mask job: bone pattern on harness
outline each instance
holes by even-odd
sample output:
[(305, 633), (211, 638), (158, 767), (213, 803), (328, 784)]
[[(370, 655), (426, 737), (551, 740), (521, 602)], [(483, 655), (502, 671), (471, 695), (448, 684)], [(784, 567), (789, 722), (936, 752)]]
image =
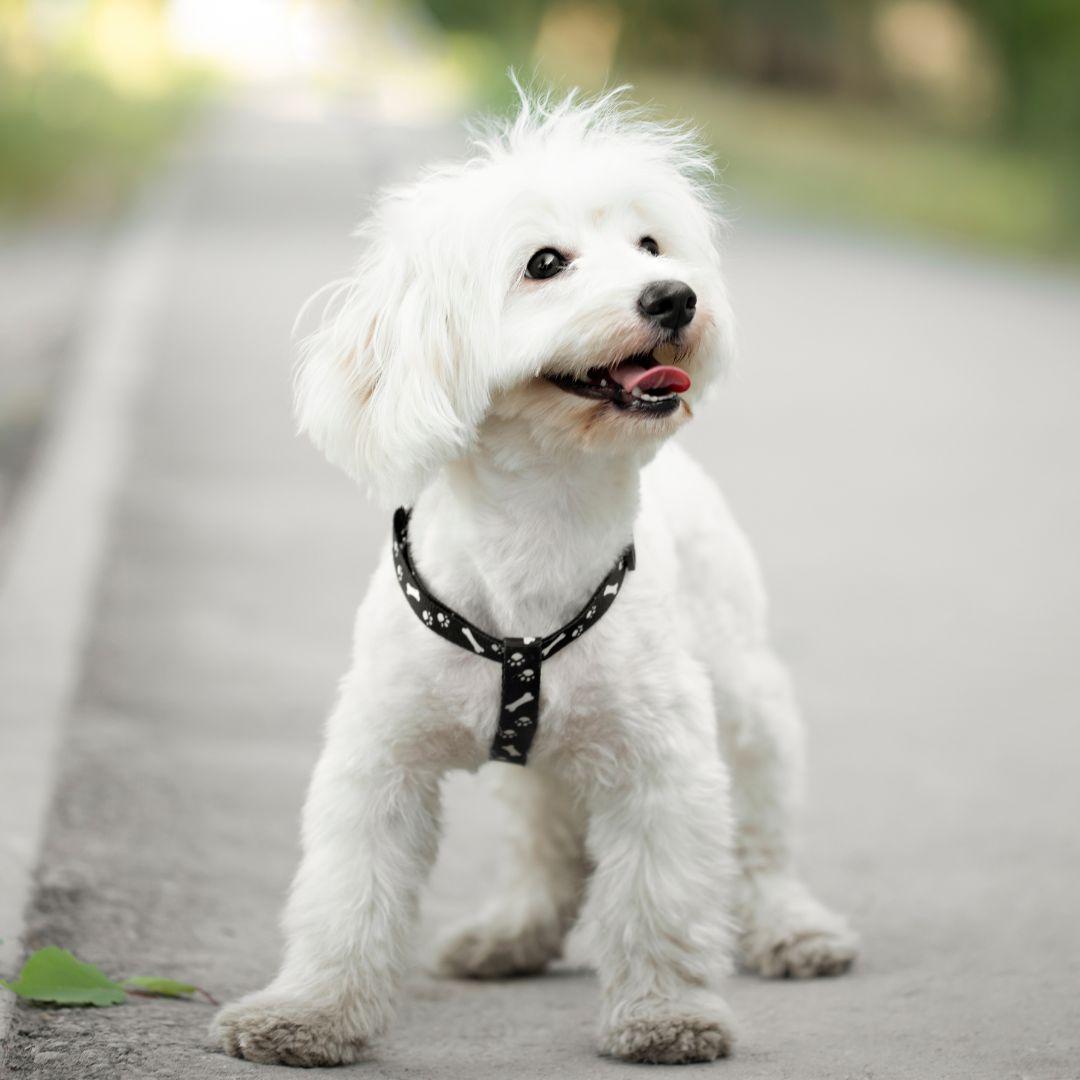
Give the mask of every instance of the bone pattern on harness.
[(614, 602), (627, 571), (635, 568), (634, 544), (628, 546), (582, 609), (571, 622), (543, 638), (533, 637), (498, 639), (484, 632), (431, 595), (422, 582), (415, 568), (408, 543), (409, 510), (400, 507), (394, 514), (392, 549), (396, 575), (403, 594), (416, 615), (426, 627), (453, 644), (475, 655), (501, 664), (502, 673), (500, 710), (489, 757), (495, 760), (524, 765), (538, 728), (542, 663), (574, 641), (599, 620)]
[[(499, 720), (495, 738), (491, 746), (490, 757), (495, 760), (525, 765), (537, 728), (540, 684), (539, 675), (541, 663), (539, 644), (534, 638), (529, 645), (524, 639), (509, 638), (504, 640), (504, 659), (502, 665), (502, 688)], [(531, 675), (526, 683), (524, 671), (537, 672), (535, 678)]]

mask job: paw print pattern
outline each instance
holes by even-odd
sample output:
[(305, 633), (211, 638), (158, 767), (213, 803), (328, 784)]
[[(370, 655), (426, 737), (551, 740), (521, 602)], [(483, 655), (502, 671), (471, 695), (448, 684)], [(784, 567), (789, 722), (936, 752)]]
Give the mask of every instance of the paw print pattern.
[(543, 638), (533, 637), (499, 639), (476, 627), (428, 593), (415, 570), (409, 549), (408, 530), (410, 512), (402, 507), (395, 513), (392, 546), (395, 574), (406, 599), (424, 625), (452, 644), (477, 657), (500, 662), (502, 670), (502, 693), (499, 715), (507, 726), (499, 725), (491, 750), (492, 759), (524, 765), (538, 727), (542, 663), (573, 642), (602, 617), (615, 601), (626, 574), (636, 566), (633, 545), (627, 548), (595, 591), (586, 606), (573, 621)]
[(539, 706), (542, 643), (538, 638), (528, 642), (524, 639), (507, 638), (503, 643), (500, 713), (501, 721), (497, 738), (492, 747), (491, 758), (524, 765), (537, 730), (537, 713)]

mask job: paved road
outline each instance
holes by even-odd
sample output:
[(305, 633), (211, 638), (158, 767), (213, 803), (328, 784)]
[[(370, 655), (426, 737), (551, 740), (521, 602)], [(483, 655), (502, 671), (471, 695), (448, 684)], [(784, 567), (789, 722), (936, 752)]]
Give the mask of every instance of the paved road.
[[(794, 667), (813, 729), (811, 806), (805, 824), (805, 865), (822, 896), (850, 913), (865, 937), (865, 958), (852, 977), (810, 985), (733, 978), (728, 994), (746, 1029), (736, 1059), (709, 1068), (731, 1080), (754, 1078), (1080, 1077), (1080, 966), (1075, 919), (1080, 906), (1078, 648), (1080, 501), (1077, 489), (1080, 293), (1077, 280), (746, 218), (731, 240), (730, 273), (744, 329), (745, 366), (687, 440), (720, 478), (757, 541), (772, 582), (777, 638)], [(28, 925), (29, 944), (61, 943), (113, 973), (162, 973), (190, 979), (226, 999), (264, 983), (279, 952), (275, 918), (295, 861), (297, 812), (336, 678), (345, 664), (351, 617), (388, 523), (290, 432), (290, 323), (303, 297), (350, 262), (348, 231), (368, 190), (455, 136), (335, 120), (314, 124), (239, 111), (222, 116), (181, 171), (173, 247), (146, 343), (146, 374), (66, 738)], [(597, 1059), (591, 1046), (598, 990), (577, 955), (550, 977), (491, 985), (436, 982), (421, 967), (431, 929), (476, 905), (497, 863), (498, 816), (472, 777), (449, 783), (447, 840), (424, 904), (424, 938), (395, 1031), (356, 1072), (383, 1078), (612, 1077), (632, 1069)], [(208, 1005), (143, 1001), (103, 1012), (17, 1009), (6, 1049), (10, 1076), (48, 1078), (235, 1077), (261, 1074), (205, 1045)]]

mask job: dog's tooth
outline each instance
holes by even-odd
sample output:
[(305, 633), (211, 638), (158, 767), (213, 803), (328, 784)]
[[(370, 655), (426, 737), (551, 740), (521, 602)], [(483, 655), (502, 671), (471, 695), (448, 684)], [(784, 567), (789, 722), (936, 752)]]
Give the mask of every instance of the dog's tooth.
[(631, 392), (633, 397), (637, 398), (641, 398), (643, 396), (640, 387), (634, 386)]
[(608, 383), (606, 379), (602, 379), (600, 383), (601, 388), (602, 387), (607, 387)]
[(653, 357), (659, 364), (669, 364), (675, 359), (676, 349), (674, 345), (670, 343), (665, 343), (656, 347), (653, 352)]

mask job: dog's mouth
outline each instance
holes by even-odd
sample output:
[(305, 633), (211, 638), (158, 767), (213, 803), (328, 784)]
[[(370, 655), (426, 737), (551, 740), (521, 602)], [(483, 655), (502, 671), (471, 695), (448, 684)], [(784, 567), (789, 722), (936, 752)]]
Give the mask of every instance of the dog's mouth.
[(634, 354), (609, 367), (590, 369), (583, 378), (562, 374), (547, 375), (548, 380), (563, 391), (581, 396), (608, 401), (619, 409), (654, 416), (668, 415), (679, 407), (681, 395), (691, 387), (691, 378), (682, 368), (661, 363), (650, 354)]

